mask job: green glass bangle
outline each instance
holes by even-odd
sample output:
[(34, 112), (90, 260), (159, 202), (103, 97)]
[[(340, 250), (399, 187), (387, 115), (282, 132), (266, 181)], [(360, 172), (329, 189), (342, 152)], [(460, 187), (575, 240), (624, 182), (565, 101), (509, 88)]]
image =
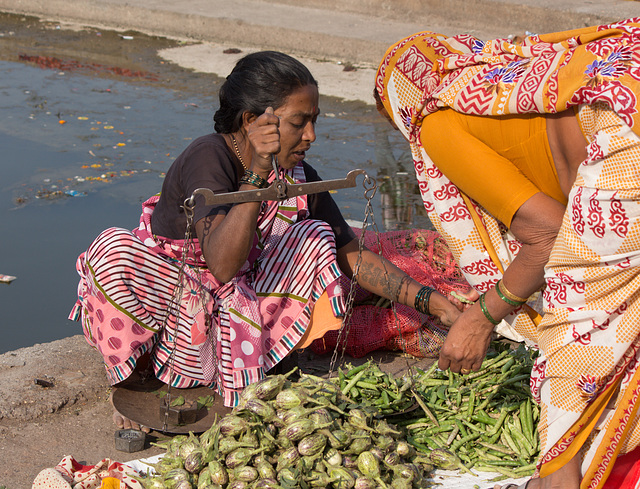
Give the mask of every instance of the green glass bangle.
[(506, 296), (502, 291), (500, 285), (500, 281), (499, 281), (495, 288), (496, 291), (501, 300), (502, 300), (506, 303), (512, 306), (518, 307), (525, 303), (527, 301), (521, 302), (515, 301)]
[(486, 305), (485, 298), (486, 293), (480, 296), (479, 301), (480, 306), (483, 313), (485, 317), (489, 322), (495, 326), (496, 325), (500, 323), (500, 321), (496, 321), (491, 315), (488, 310)]
[(260, 188), (264, 188), (268, 187), (268, 183), (266, 179), (262, 178), (261, 176), (254, 172), (250, 170), (246, 170), (243, 176), (240, 180), (240, 185), (245, 184), (251, 185)]

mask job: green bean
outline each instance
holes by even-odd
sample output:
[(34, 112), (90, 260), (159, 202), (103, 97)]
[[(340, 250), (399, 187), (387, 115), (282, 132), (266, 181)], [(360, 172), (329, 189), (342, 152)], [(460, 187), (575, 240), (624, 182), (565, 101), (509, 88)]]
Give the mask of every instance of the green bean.
[(486, 433), (484, 432), (486, 431), (482, 428), (476, 426), (468, 421), (464, 420), (461, 420), (462, 423), (468, 428), (473, 431), (479, 432), (482, 434)]
[(504, 373), (505, 373), (511, 369), (511, 367), (515, 364), (515, 360), (512, 356), (512, 358), (509, 358), (507, 362), (504, 363), (501, 367), (501, 372)]
[(475, 395), (474, 391), (470, 391), (469, 401), (469, 405), (467, 409), (467, 419), (471, 419), (472, 418), (475, 401)]
[(419, 395), (414, 391), (412, 391), (413, 396), (426, 415), (427, 415), (436, 426), (440, 426), (438, 421), (431, 411), (423, 401), (420, 395)]
[(534, 464), (529, 464), (514, 468), (514, 472), (519, 474), (526, 475), (527, 472), (531, 471), (531, 472), (535, 471), (536, 467), (536, 463), (532, 463)]
[(507, 477), (516, 479), (522, 476), (517, 474), (512, 470), (500, 466), (486, 465), (480, 465), (476, 465), (476, 470), (480, 471), (493, 472), (497, 472)]
[(468, 437), (468, 433), (461, 420), (457, 419), (456, 418), (455, 422), (459, 429), (460, 433), (460, 435), (464, 438)]
[[(420, 451), (425, 453), (429, 453), (430, 452), (430, 448), (441, 448), (439, 447), (432, 447), (426, 446), (421, 443), (416, 442), (415, 438), (411, 436), (407, 436), (407, 442), (414, 447)], [(427, 445), (429, 442), (429, 440), (427, 440)]]
[(531, 441), (533, 438), (534, 433), (533, 430), (533, 422), (531, 405), (531, 401), (528, 399), (521, 404), (520, 411), (521, 422), (525, 436)]
[(394, 393), (392, 390), (388, 389), (383, 389), (383, 395), (386, 393), (387, 396), (391, 397), (395, 400), (400, 400), (402, 399), (402, 395)]
[(455, 441), (450, 447), (450, 451), (455, 452), (456, 452), (459, 447), (471, 441), (473, 441), (480, 437), (482, 433), (476, 432), (463, 437), (459, 440)]
[(437, 427), (433, 427), (427, 430), (425, 430), (424, 434), (427, 435), (433, 435), (439, 433), (448, 432), (453, 431), (454, 427), (458, 427), (454, 424), (449, 423), (445, 424), (444, 423)]
[(523, 374), (517, 375), (508, 379), (503, 382), (502, 383), (502, 387), (503, 386), (515, 383), (525, 379), (530, 379), (530, 375), (528, 372), (527, 374)]
[(503, 460), (504, 455), (503, 454), (499, 455), (496, 455), (483, 450), (477, 450), (476, 454), (477, 453), (479, 454), (479, 458), (486, 460)]
[[(347, 393), (351, 392), (351, 390), (365, 373), (366, 372), (362, 369), (361, 369), (353, 376), (346, 385), (341, 391), (343, 395), (347, 395)], [(347, 373), (347, 377), (349, 378), (350, 377)]]
[(446, 442), (446, 445), (449, 446), (452, 444), (459, 432), (459, 427), (456, 425), (455, 425)]
[(516, 460), (483, 460), (483, 463), (485, 463), (488, 465), (494, 466), (511, 467), (520, 467), (520, 463)]
[(502, 453), (506, 455), (517, 455), (517, 452), (512, 451), (512, 450), (502, 446), (485, 442), (481, 441), (478, 444), (489, 449)]
[(505, 351), (498, 356), (491, 360), (484, 362), (481, 366), (481, 370), (471, 373), (466, 376), (467, 381), (475, 379), (483, 376), (499, 367), (511, 359), (503, 358), (509, 353)]
[(501, 411), (500, 416), (494, 425), (487, 433), (488, 436), (491, 437), (497, 433), (499, 431), (507, 417), (510, 411), (504, 408)]
[(500, 439), (504, 445), (508, 447), (513, 451), (519, 455), (520, 451), (517, 446), (511, 438), (507, 431), (508, 430), (503, 430), (500, 434)]
[(383, 389), (381, 395), (381, 399), (383, 400), (383, 404), (387, 406), (389, 406), (390, 402), (389, 395), (385, 389)]
[(372, 390), (377, 392), (379, 391), (377, 385), (369, 382), (363, 381), (357, 381), (355, 385), (360, 388)]
[(471, 419), (476, 422), (484, 424), (488, 426), (494, 427), (496, 425), (497, 421), (497, 420), (485, 414), (480, 413), (476, 413), (472, 415)]
[(365, 374), (363, 371), (369, 367), (371, 362), (367, 362), (359, 366), (353, 368), (348, 371), (345, 375), (347, 379), (352, 379), (355, 375), (361, 373), (359, 372), (363, 372), (361, 376)]
[(514, 441), (520, 445), (523, 449), (520, 453), (527, 458), (533, 456), (534, 452), (533, 447), (527, 439), (522, 432), (515, 428), (509, 433)]
[(344, 387), (345, 383), (345, 377), (344, 373), (340, 367), (338, 370), (338, 378), (341, 390)]

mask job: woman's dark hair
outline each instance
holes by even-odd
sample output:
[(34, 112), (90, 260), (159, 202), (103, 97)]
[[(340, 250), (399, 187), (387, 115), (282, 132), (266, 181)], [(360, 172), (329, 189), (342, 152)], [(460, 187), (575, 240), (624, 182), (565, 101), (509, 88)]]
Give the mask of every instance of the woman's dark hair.
[(244, 111), (259, 116), (269, 107), (277, 109), (283, 105), (287, 97), (297, 89), (309, 85), (317, 86), (317, 82), (306, 67), (296, 59), (283, 53), (274, 51), (263, 51), (250, 54), (240, 59), (220, 89), (219, 94), (220, 107), (213, 116), (215, 131), (219, 133), (229, 133), (237, 131), (241, 127)]

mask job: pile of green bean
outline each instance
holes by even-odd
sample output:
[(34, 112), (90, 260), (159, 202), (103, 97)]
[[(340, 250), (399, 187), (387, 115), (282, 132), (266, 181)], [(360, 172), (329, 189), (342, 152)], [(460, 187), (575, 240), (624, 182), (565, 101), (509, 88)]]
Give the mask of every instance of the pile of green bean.
[[(426, 371), (417, 370), (411, 378), (395, 379), (372, 362), (339, 373), (337, 380), (343, 393), (348, 396), (357, 404), (377, 408), (379, 412), (392, 418), (393, 422), (407, 430), (407, 441), (420, 451), (426, 453), (439, 449), (446, 449), (454, 453), (461, 461), (459, 468), (466, 471), (475, 470), (502, 474), (507, 477), (519, 478), (533, 473), (539, 450), (539, 441), (536, 427), (540, 411), (531, 397), (529, 381), (533, 360), (532, 352), (523, 346), (513, 350), (494, 343), (492, 353), (488, 355), (479, 371), (464, 375), (438, 370), (436, 362)], [(413, 405), (419, 409), (408, 410)]]

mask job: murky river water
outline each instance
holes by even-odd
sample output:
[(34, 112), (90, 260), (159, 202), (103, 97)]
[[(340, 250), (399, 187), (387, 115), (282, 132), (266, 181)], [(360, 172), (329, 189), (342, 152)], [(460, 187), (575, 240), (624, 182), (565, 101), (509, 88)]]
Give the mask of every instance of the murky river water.
[[(80, 325), (66, 318), (75, 301), (78, 277), (75, 268), (76, 258), (103, 229), (112, 226), (135, 228), (138, 223), (141, 202), (160, 190), (164, 173), (174, 159), (193, 139), (212, 130), (212, 116), (217, 104), (216, 94), (169, 89), (149, 81), (125, 77), (103, 76), (99, 73), (50, 63), (0, 61), (0, 273), (18, 277), (10, 285), (0, 284), (0, 353), (81, 333)], [(308, 159), (324, 179), (343, 178), (350, 169), (362, 168), (386, 186), (374, 199), (376, 222), (380, 230), (408, 227), (424, 227), (427, 221), (421, 212), (406, 143), (366, 106), (321, 99), (322, 114), (317, 125), (317, 141), (308, 153)], [(363, 221), (365, 204), (360, 176), (357, 188), (338, 191), (334, 196), (347, 219)]]

